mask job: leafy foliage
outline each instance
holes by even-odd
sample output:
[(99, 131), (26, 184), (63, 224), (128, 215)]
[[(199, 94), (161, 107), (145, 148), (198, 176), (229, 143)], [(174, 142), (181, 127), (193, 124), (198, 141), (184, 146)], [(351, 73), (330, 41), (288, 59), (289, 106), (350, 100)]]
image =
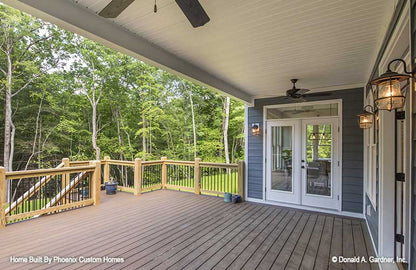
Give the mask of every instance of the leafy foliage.
[[(171, 159), (192, 160), (194, 155), (191, 107), (189, 90), (192, 94), (195, 116), (197, 155), (205, 161), (225, 161), (222, 124), (224, 116), (223, 107), (224, 97), (205, 88), (103, 46), (97, 43), (66, 31), (4, 5), (0, 5), (0, 38), (7, 34), (24, 37), (14, 39), (13, 51), (16, 65), (13, 74), (13, 93), (27, 83), (27, 78), (35, 78), (12, 100), (13, 122), (16, 127), (14, 160), (13, 169), (34, 168), (56, 166), (64, 156), (76, 160), (95, 159), (95, 153), (91, 141), (92, 131), (92, 112), (89, 98), (95, 90), (97, 97), (101, 91), (101, 98), (97, 104), (97, 145), (101, 149), (100, 158), (108, 155), (115, 159), (132, 160), (137, 157), (149, 160), (166, 156)], [(240, 102), (232, 100), (231, 105), (228, 138), (232, 163), (244, 157), (243, 142), (244, 105)], [(5, 74), (0, 72), (0, 100), (4, 101), (7, 82)], [(0, 51), (0, 68), (5, 69), (7, 60), (4, 51)], [(0, 116), (0, 133), (4, 134), (5, 117), (3, 112)], [(2, 134), (0, 141), (2, 149), (4, 138)], [(39, 40), (33, 45), (29, 45), (35, 40)], [(25, 52), (28, 45), (32, 47)], [(0, 162), (5, 162), (1, 156)]]

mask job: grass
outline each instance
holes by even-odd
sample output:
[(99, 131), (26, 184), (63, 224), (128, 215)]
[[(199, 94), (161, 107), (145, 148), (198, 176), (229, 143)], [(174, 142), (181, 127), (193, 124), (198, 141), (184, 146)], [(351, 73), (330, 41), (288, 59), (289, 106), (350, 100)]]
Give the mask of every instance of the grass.
[[(229, 173), (231, 174), (223, 173), (215, 175), (203, 176), (201, 177), (200, 188), (206, 190), (220, 192), (229, 192), (234, 194), (238, 194), (238, 173), (236, 172)], [(177, 186), (184, 187), (194, 188), (194, 179), (182, 179), (170, 181), (168, 179), (168, 184)], [(204, 192), (204, 194), (212, 194), (214, 193)], [(173, 188), (172, 189), (178, 190), (181, 188)], [(218, 194), (213, 194), (216, 195)]]
[[(217, 196), (222, 196), (215, 193), (211, 193), (208, 191), (222, 192), (229, 192), (234, 194), (238, 194), (238, 173), (236, 172), (229, 173), (231, 174), (224, 173), (213, 175), (206, 176), (202, 176), (201, 179), (200, 188), (207, 191), (201, 192), (203, 194)], [(186, 192), (193, 192), (193, 190), (183, 189), (183, 187), (190, 188), (194, 189), (194, 181), (193, 177), (191, 178), (183, 177), (182, 179), (174, 180), (170, 180), (168, 179), (167, 184), (172, 185), (168, 189), (174, 190), (178, 190)], [(133, 186), (131, 188), (132, 190), (125, 190), (125, 192), (133, 193)]]

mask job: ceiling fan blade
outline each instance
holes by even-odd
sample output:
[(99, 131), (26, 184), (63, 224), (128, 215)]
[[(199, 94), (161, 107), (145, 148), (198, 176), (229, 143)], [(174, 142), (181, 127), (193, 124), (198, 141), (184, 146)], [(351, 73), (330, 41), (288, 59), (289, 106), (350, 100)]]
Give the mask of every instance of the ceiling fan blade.
[(302, 95), (310, 91), (309, 89), (300, 89), (295, 93), (298, 94)]
[(210, 21), (210, 19), (198, 0), (175, 0), (178, 5), (181, 9), (192, 25), (195, 28), (205, 25), (206, 23)]
[(106, 18), (115, 18), (123, 12), (134, 0), (112, 0), (107, 6), (98, 13), (99, 16)]
[(306, 97), (322, 97), (329, 96), (332, 94), (327, 92), (323, 92), (319, 93), (319, 92), (317, 93), (305, 94), (301, 96)]

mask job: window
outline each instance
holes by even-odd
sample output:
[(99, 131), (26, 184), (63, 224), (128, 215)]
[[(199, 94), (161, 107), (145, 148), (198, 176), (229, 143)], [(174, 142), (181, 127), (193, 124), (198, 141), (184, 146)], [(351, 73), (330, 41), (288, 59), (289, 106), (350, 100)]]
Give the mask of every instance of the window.
[(338, 103), (332, 103), (328, 104), (324, 103), (322, 104), (296, 104), (288, 106), (283, 106), (276, 108), (268, 108), (266, 116), (268, 120), (275, 119), (301, 118), (316, 117), (338, 116)]

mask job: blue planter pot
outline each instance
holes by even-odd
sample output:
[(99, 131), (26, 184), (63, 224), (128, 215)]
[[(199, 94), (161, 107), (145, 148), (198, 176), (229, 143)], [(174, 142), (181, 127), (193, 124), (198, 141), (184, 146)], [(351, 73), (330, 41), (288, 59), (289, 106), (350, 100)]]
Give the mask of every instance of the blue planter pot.
[(115, 183), (105, 183), (105, 188), (107, 196), (108, 195), (112, 195), (116, 194), (117, 188), (118, 183), (117, 182)]
[(228, 203), (232, 201), (232, 194), (230, 193), (225, 193), (224, 196), (224, 202), (227, 202)]
[(241, 196), (239, 195), (233, 195), (232, 198), (232, 202), (235, 203), (240, 203), (241, 201)]

